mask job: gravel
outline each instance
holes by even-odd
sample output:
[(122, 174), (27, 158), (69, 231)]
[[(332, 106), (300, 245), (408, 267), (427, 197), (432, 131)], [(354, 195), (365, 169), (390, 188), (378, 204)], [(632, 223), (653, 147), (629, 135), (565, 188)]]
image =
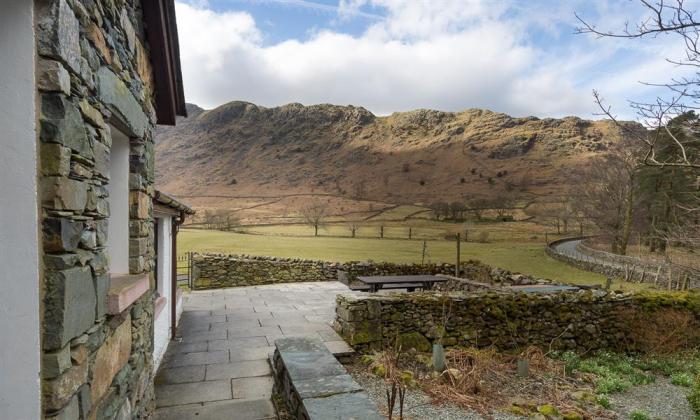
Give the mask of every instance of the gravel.
[[(404, 414), (405, 418), (419, 420), (423, 419), (430, 420), (482, 420), (487, 419), (474, 411), (468, 410), (452, 404), (431, 404), (431, 397), (419, 390), (415, 389), (411, 389), (406, 392), (404, 407)], [(387, 412), (385, 387), (382, 379), (370, 374), (361, 372), (351, 372), (353, 377), (365, 390), (371, 399), (383, 412)], [(506, 413), (496, 413), (489, 418), (496, 420), (512, 420), (524, 418)], [(398, 401), (394, 408), (395, 418), (398, 418)]]
[(657, 377), (656, 381), (651, 384), (634, 387), (623, 393), (619, 394), (614, 394), (609, 397), (613, 406), (613, 410), (619, 414), (621, 418), (625, 419), (629, 418), (629, 413), (635, 410), (644, 410), (652, 419), (675, 420), (686, 420), (695, 418), (693, 412), (687, 400), (688, 391), (687, 388), (682, 387), (671, 384), (667, 378)]

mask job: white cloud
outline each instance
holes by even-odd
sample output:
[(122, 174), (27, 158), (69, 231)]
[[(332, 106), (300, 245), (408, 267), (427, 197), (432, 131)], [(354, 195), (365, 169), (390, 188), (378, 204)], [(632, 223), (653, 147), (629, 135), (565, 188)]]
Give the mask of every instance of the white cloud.
[[(315, 32), (306, 40), (289, 40), (272, 45), (263, 45), (264, 35), (250, 14), (239, 12), (214, 12), (201, 5), (176, 2), (186, 100), (208, 108), (233, 100), (244, 100), (267, 106), (275, 106), (291, 102), (351, 104), (363, 106), (378, 114), (421, 108), (429, 108), (455, 111), (473, 107), (486, 108), (515, 115), (560, 116), (572, 114), (590, 118), (595, 109), (591, 96), (592, 88), (607, 89), (614, 95), (613, 104), (624, 108), (624, 99), (636, 93), (642, 87), (629, 77), (645, 75), (648, 69), (664, 74), (659, 52), (664, 50), (655, 45), (647, 46), (634, 57), (634, 65), (624, 69), (599, 70), (624, 47), (622, 43), (607, 43), (581, 36), (579, 45), (568, 49), (546, 48), (531, 41), (529, 31), (542, 20), (538, 13), (509, 14), (506, 2), (445, 0), (439, 1), (397, 0), (341, 0), (339, 7), (339, 17), (357, 14), (365, 4), (386, 9), (386, 18), (372, 23), (364, 34), (357, 36), (326, 30)], [(550, 11), (552, 18), (560, 16), (573, 20), (568, 9), (557, 8)], [(537, 27), (557, 37), (557, 25), (551, 24)]]

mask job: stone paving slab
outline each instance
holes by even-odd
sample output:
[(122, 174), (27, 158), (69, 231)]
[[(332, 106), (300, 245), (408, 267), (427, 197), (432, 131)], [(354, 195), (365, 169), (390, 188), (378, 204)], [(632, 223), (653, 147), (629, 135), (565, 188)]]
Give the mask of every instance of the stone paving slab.
[(209, 381), (214, 380), (251, 377), (271, 375), (272, 371), (268, 361), (266, 359), (262, 360), (245, 361), (207, 365), (205, 380)]
[(188, 404), (192, 403), (224, 400), (232, 398), (232, 392), (230, 380), (217, 380), (219, 381), (198, 382), (179, 384), (163, 384), (156, 387), (156, 407)]
[(200, 404), (193, 404), (168, 407), (156, 410), (154, 420), (221, 420), (230, 419), (251, 420), (276, 419), (274, 407), (269, 398), (254, 400), (231, 400), (219, 402)]
[(227, 331), (223, 331), (205, 332), (198, 332), (186, 334), (182, 336), (182, 343), (190, 343), (194, 342), (207, 341), (227, 338)]
[(232, 390), (234, 399), (253, 399), (270, 398), (272, 394), (272, 390), (274, 385), (274, 379), (270, 376), (260, 376), (262, 377), (240, 378), (232, 379)]
[[(269, 399), (274, 385), (269, 360), (274, 348), (274, 340), (291, 337), (311, 337), (323, 342), (322, 346), (332, 353), (341, 356), (352, 350), (331, 328), (334, 318), (336, 294), (349, 292), (346, 286), (336, 282), (281, 284), (186, 293), (184, 297), (184, 310), (178, 330), (181, 341), (171, 342), (156, 380), (156, 419), (195, 419), (199, 420), (238, 419), (242, 420), (275, 418), (274, 409)], [(313, 376), (314, 366), (329, 363), (333, 357), (327, 360), (306, 361), (300, 373)], [(323, 382), (317, 386), (323, 388)]]
[(268, 342), (264, 336), (258, 336), (256, 337), (238, 337), (227, 340), (217, 340), (209, 341), (209, 351), (224, 350), (239, 350), (247, 348), (261, 347), (268, 346)]
[(188, 366), (169, 368), (163, 368), (159, 370), (155, 380), (156, 384), (173, 384), (204, 381), (206, 368), (205, 365), (198, 365), (196, 366)]
[(170, 355), (178, 353), (204, 352), (206, 352), (208, 348), (208, 342), (185, 343), (171, 342), (167, 350), (166, 355), (170, 356)]
[(229, 350), (222, 350), (220, 351), (195, 352), (193, 353), (178, 353), (167, 359), (164, 366), (169, 368), (174, 367), (211, 364), (229, 362)]
[(230, 352), (230, 361), (233, 362), (255, 360), (267, 360), (270, 354), (272, 354), (274, 350), (274, 346), (266, 346), (264, 347), (256, 347), (244, 348), (233, 351)]

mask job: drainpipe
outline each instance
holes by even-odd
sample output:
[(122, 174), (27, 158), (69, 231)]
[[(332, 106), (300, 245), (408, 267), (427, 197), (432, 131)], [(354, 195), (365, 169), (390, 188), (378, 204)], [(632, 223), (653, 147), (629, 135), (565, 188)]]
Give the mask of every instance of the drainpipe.
[(177, 274), (177, 235), (180, 225), (185, 221), (185, 213), (181, 212), (179, 218), (173, 217), (172, 220), (172, 232), (171, 239), (172, 237), (171, 252), (171, 339), (175, 340), (177, 332)]

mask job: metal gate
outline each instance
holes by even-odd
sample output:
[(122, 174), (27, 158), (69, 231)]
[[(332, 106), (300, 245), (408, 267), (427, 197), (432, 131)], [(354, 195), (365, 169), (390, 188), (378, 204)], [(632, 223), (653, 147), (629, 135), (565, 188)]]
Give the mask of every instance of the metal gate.
[(188, 252), (184, 254), (177, 256), (176, 262), (177, 262), (176, 269), (177, 267), (177, 284), (182, 288), (186, 287), (187, 289), (192, 290), (192, 283), (193, 279), (192, 272), (192, 252)]

